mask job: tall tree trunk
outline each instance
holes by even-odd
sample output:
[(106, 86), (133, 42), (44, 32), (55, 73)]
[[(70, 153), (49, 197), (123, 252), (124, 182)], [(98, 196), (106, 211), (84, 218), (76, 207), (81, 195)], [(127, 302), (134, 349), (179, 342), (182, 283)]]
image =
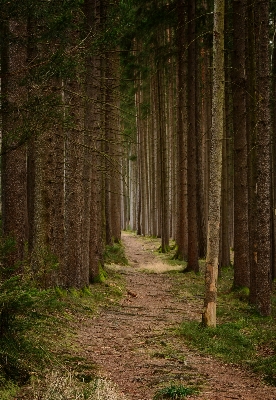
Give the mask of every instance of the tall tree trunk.
[(257, 94), (257, 136), (256, 140), (257, 150), (257, 226), (258, 237), (256, 252), (257, 265), (256, 294), (256, 306), (261, 315), (268, 316), (271, 312), (271, 252), (272, 248), (271, 243), (271, 163), (270, 142), (271, 138), (270, 111), (270, 74), (269, 35), (269, 0), (261, 0), (255, 3), (256, 11), (256, 20), (258, 28), (257, 45), (257, 72), (256, 76), (257, 80), (256, 90)]
[(177, 156), (178, 160), (177, 167), (177, 234), (176, 241), (178, 248), (177, 257), (187, 260), (188, 250), (188, 232), (187, 228), (188, 224), (187, 217), (187, 97), (186, 93), (187, 77), (187, 53), (186, 49), (187, 45), (186, 41), (187, 25), (187, 16), (186, 3), (182, 0), (178, 0), (177, 4), (178, 16), (178, 34), (177, 38), (178, 50), (178, 94), (177, 98), (178, 102), (177, 107), (178, 114), (177, 139)]
[(198, 226), (197, 203), (197, 170), (196, 149), (197, 145), (196, 128), (196, 79), (195, 75), (196, 67), (196, 49), (195, 20), (196, 16), (194, 0), (189, 0), (188, 3), (188, 74), (188, 93), (187, 108), (188, 113), (187, 154), (187, 179), (188, 201), (187, 205), (188, 225), (188, 249), (187, 270), (198, 272), (199, 270), (198, 255)]
[(247, 121), (248, 143), (248, 152), (249, 156), (248, 163), (248, 180), (249, 220), (249, 244), (250, 252), (249, 256), (250, 264), (250, 302), (255, 305), (256, 301), (256, 290), (257, 268), (257, 260), (256, 256), (257, 241), (256, 200), (256, 189), (257, 181), (256, 160), (257, 156), (256, 145), (256, 126), (257, 122), (256, 109), (257, 105), (256, 98), (256, 49), (255, 26), (255, 10), (254, 3), (248, 5), (247, 11), (248, 27), (248, 37), (247, 60)]
[(227, 134), (224, 126), (224, 135), (222, 153), (222, 187), (221, 192), (222, 190), (221, 209), (221, 226), (220, 249), (219, 268), (225, 267), (230, 265), (230, 254), (229, 231), (229, 184), (228, 179), (229, 179), (227, 154), (228, 152), (228, 141), (226, 136)]
[[(27, 99), (27, 93), (26, 88), (20, 85), (20, 81), (26, 68), (27, 49), (20, 41), (22, 36), (26, 34), (27, 29), (26, 24), (13, 20), (9, 21), (7, 15), (6, 20), (2, 22), (1, 33), (2, 40), (1, 49), (1, 90), (2, 138), (2, 161), (1, 159), (2, 177), (1, 195), (2, 197), (2, 233), (4, 238), (9, 241), (10, 249), (8, 254), (4, 255), (4, 265), (10, 273), (15, 266), (21, 266), (24, 256), (24, 247), (27, 240), (28, 231), (27, 218), (27, 192), (26, 147), (24, 132), (26, 128), (24, 125), (24, 105)], [(13, 41), (10, 40), (10, 35), (13, 35)]]
[[(204, 204), (205, 231), (206, 238), (205, 241), (207, 241), (207, 223), (208, 219), (209, 187), (209, 175), (210, 164), (209, 160), (210, 150), (210, 142), (211, 120), (211, 113), (212, 91), (211, 61), (210, 50), (203, 48), (201, 53), (202, 59), (202, 108), (201, 110), (202, 120), (203, 154), (203, 161), (204, 176), (203, 182)], [(205, 243), (205, 247), (207, 248), (207, 244)]]
[(89, 270), (83, 268), (82, 247), (82, 225), (84, 201), (82, 179), (84, 154), (83, 127), (83, 114), (82, 93), (81, 85), (75, 81), (67, 81), (65, 87), (65, 104), (74, 126), (66, 132), (65, 141), (65, 262), (67, 270), (67, 275), (66, 286), (79, 288), (88, 285), (89, 279)]
[(135, 99), (137, 112), (136, 119), (136, 132), (137, 138), (136, 136), (137, 144), (136, 142), (137, 150), (137, 181), (136, 202), (137, 206), (136, 219), (137, 231), (137, 235), (141, 235), (142, 233), (142, 164), (141, 159), (142, 155), (141, 144), (142, 139), (140, 119), (139, 117), (140, 113), (139, 111), (140, 109), (139, 105), (140, 99), (140, 89), (139, 86), (135, 95)]
[(158, 191), (157, 186), (158, 182), (157, 165), (157, 133), (156, 120), (155, 116), (157, 112), (156, 107), (155, 95), (156, 87), (155, 82), (155, 78), (153, 75), (150, 80), (150, 88), (151, 96), (150, 100), (151, 106), (151, 132), (152, 130), (151, 139), (151, 191), (152, 205), (151, 209), (152, 227), (152, 235), (156, 237), (158, 236)]
[(101, 88), (101, 58), (99, 54), (94, 51), (92, 56), (93, 36), (97, 34), (100, 28), (100, 0), (85, 0), (84, 7), (84, 11), (86, 19), (86, 37), (87, 47), (85, 87), (84, 145), (83, 184), (83, 190), (85, 195), (84, 208), (84, 216), (82, 224), (83, 267), (89, 270), (89, 281), (92, 282), (99, 272), (99, 266), (102, 261), (103, 251), (103, 226), (101, 204), (102, 189), (101, 168), (101, 114), (102, 108), (101, 100), (102, 95)]
[[(224, 134), (222, 154), (222, 189), (221, 212), (221, 252), (219, 262), (220, 273), (222, 267), (231, 265), (230, 256), (230, 233), (232, 221), (230, 211), (232, 206), (231, 201), (232, 181), (231, 177), (232, 173), (231, 164), (229, 161), (229, 157), (231, 157), (232, 127), (232, 102), (231, 79), (230, 74), (232, 63), (230, 57), (232, 51), (231, 45), (225, 46), (225, 113)], [(230, 18), (226, 18), (225, 23), (225, 44), (231, 42), (230, 37), (230, 31), (232, 34), (232, 22)], [(228, 15), (232, 14), (231, 0), (227, 0), (225, 14)]]
[(166, 128), (164, 118), (164, 105), (163, 86), (161, 70), (161, 66), (159, 66), (156, 73), (157, 75), (157, 87), (158, 109), (158, 127), (160, 150), (160, 173), (161, 203), (161, 246), (162, 252), (166, 252), (168, 248), (169, 244), (169, 219), (168, 210), (169, 206), (168, 195), (168, 185), (167, 162), (168, 164), (167, 155)]
[(233, 69), (232, 79), (233, 87), (233, 117), (234, 139), (234, 287), (250, 287), (249, 241), (248, 204), (248, 182), (247, 178), (248, 172), (248, 157), (247, 134), (246, 105), (246, 64), (245, 66), (246, 56), (245, 52), (246, 46), (246, 22), (247, 0), (235, 0), (233, 3), (233, 28), (234, 36)]
[(224, 0), (215, 0), (214, 15), (213, 42), (213, 90), (212, 113), (211, 149), (210, 158), (210, 180), (209, 203), (208, 229), (207, 244), (206, 270), (205, 275), (205, 291), (204, 310), (202, 316), (202, 321), (204, 326), (216, 326), (216, 309), (217, 287), (219, 250), (221, 203), (221, 184), (222, 162), (222, 148), (224, 117)]
[(108, 131), (109, 149), (110, 151), (109, 156), (110, 165), (109, 163), (110, 183), (110, 225), (112, 241), (118, 243), (121, 238), (121, 161), (121, 146), (119, 110), (119, 63), (118, 52), (116, 50), (108, 54), (107, 59), (108, 64), (107, 69), (108, 75), (106, 80), (108, 96), (111, 105), (108, 109), (108, 113), (106, 116), (107, 127)]
[(273, 199), (272, 212), (273, 234), (272, 232), (273, 240), (273, 245), (272, 243), (273, 248), (272, 265), (273, 266), (272, 277), (274, 280), (276, 277), (276, 139), (275, 141), (276, 133), (276, 34), (275, 36), (276, 28), (276, 15), (274, 15), (274, 23), (273, 28), (274, 32), (273, 43), (272, 66), (272, 91), (271, 95), (272, 103), (272, 138), (275, 140), (272, 140), (272, 192), (273, 190), (272, 197)]

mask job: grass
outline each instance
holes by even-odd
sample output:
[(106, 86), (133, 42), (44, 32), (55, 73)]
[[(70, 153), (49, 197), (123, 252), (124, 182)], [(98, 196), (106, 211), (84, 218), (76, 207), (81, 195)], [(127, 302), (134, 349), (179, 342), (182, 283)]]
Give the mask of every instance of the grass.
[[(247, 301), (248, 295), (248, 291), (244, 289), (237, 291), (232, 291), (233, 273), (233, 269), (230, 267), (223, 270), (219, 279), (217, 307), (217, 328), (203, 328), (199, 321), (191, 320), (184, 321), (179, 328), (178, 334), (182, 335), (190, 345), (204, 353), (210, 354), (221, 359), (226, 362), (238, 364), (261, 374), (266, 382), (276, 386), (276, 319), (275, 292), (273, 296), (272, 317), (261, 317)], [(203, 287), (203, 276), (197, 276), (192, 273), (187, 273), (184, 280), (176, 281), (175, 291), (179, 286), (181, 281), (182, 286), (178, 295), (179, 297), (185, 290), (190, 298), (194, 297), (194, 301), (200, 300), (203, 306), (203, 291), (200, 295), (199, 287)]]
[(123, 394), (118, 394), (118, 388), (107, 379), (96, 378), (87, 383), (83, 381), (78, 380), (74, 374), (70, 372), (63, 374), (54, 370), (51, 373), (47, 374), (44, 380), (40, 381), (37, 379), (33, 379), (31, 386), (28, 390), (28, 396), (33, 400), (122, 400), (125, 398)]
[[(65, 376), (69, 371), (73, 371), (74, 379), (81, 379), (85, 392), (85, 383), (89, 384), (94, 381), (97, 373), (95, 366), (78, 356), (78, 350), (74, 346), (75, 325), (78, 321), (92, 316), (100, 305), (114, 304), (119, 301), (124, 291), (124, 283), (121, 278), (112, 271), (106, 268), (104, 283), (96, 283), (82, 290), (66, 290), (59, 288), (44, 290), (36, 288), (33, 283), (19, 276), (8, 279), (0, 282), (0, 398), (4, 400), (14, 399), (17, 392), (36, 377), (36, 382), (43, 382), (45, 375), (58, 370)], [(34, 399), (33, 394), (23, 399)], [(74, 398), (85, 399), (90, 399), (90, 397), (79, 397)], [(52, 400), (60, 397), (48, 398)], [(43, 399), (48, 397), (37, 397)]]
[(128, 265), (128, 261), (125, 255), (124, 249), (123, 245), (119, 242), (109, 246), (109, 245), (106, 246), (104, 256), (105, 264), (111, 264)]
[[(200, 322), (201, 317), (198, 312), (197, 319), (187, 315), (176, 333), (182, 336), (190, 346), (206, 354), (210, 354), (228, 363), (233, 363), (252, 370), (260, 374), (267, 383), (276, 386), (276, 303), (275, 282), (272, 299), (272, 317), (261, 317), (248, 302), (249, 291), (246, 287), (236, 291), (232, 290), (233, 280), (233, 267), (222, 268), (218, 284), (217, 315), (217, 328), (203, 328)], [(172, 293), (181, 301), (192, 302), (199, 311), (203, 308), (204, 294), (204, 260), (200, 260), (200, 267), (201, 273), (197, 274), (192, 272), (184, 273), (176, 271), (170, 272), (172, 287)], [(184, 270), (187, 263), (174, 258), (175, 252), (173, 241), (170, 245), (171, 250), (164, 254), (157, 252), (161, 241), (156, 239), (156, 249), (155, 253), (162, 261), (172, 265), (182, 265)]]
[(159, 389), (156, 393), (153, 398), (153, 400), (174, 399), (179, 400), (183, 399), (190, 395), (197, 393), (197, 389), (190, 387), (186, 387), (182, 385), (178, 385), (172, 384), (170, 386)]

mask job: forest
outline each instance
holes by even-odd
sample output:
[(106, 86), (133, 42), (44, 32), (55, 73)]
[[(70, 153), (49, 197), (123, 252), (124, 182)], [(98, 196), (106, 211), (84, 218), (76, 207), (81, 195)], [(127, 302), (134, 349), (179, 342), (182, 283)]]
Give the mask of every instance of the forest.
[[(105, 265), (106, 250), (121, 245), (121, 231), (131, 231), (142, 237), (160, 238), (160, 253), (172, 253), (172, 259), (186, 262), (184, 273), (204, 274), (205, 287), (202, 294), (202, 326), (215, 328), (217, 324), (217, 301), (218, 281), (224, 268), (232, 268), (231, 291), (241, 291), (258, 316), (273, 318), (273, 286), (276, 272), (276, 3), (268, 0), (39, 0), (1, 0), (0, 16), (1, 90), (1, 198), (0, 342), (9, 332), (9, 325), (18, 306), (32, 301), (25, 289), (45, 293), (49, 290), (62, 291), (93, 291), (93, 285), (106, 276)], [(5, 362), (6, 353), (0, 350), (0, 364)], [(205, 265), (202, 273), (202, 259)]]

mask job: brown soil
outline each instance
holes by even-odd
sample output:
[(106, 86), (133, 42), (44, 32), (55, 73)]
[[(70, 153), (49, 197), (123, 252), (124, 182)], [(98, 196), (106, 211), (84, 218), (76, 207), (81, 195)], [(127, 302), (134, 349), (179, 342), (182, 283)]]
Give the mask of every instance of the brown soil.
[(225, 399), (268, 400), (276, 399), (276, 388), (264, 385), (258, 377), (233, 365), (228, 365), (206, 355), (201, 355), (190, 349), (185, 344), (183, 338), (177, 336), (172, 329), (184, 319), (200, 319), (201, 309), (201, 300), (179, 300), (173, 293), (171, 289), (173, 276), (164, 271), (173, 268), (163, 263), (152, 253), (157, 244), (124, 232), (122, 238), (130, 265), (126, 267), (116, 267), (125, 278), (127, 291), (120, 304), (103, 308), (94, 319), (80, 328), (78, 339), (86, 358), (98, 364), (100, 373), (104, 377), (109, 378), (118, 385), (119, 390), (126, 395), (127, 400), (151, 400), (157, 389), (161, 387), (168, 386), (173, 382), (186, 386), (193, 385), (200, 387), (200, 394), (188, 397), (192, 399), (204, 399), (221, 400)]

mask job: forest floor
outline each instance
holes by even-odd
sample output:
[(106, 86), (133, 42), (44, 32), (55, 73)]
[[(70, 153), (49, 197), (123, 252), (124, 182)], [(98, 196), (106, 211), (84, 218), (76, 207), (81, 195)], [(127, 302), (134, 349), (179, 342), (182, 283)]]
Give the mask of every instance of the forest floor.
[(92, 324), (90, 319), (78, 329), (78, 345), (82, 350), (82, 356), (98, 365), (100, 375), (109, 379), (117, 385), (118, 389), (127, 400), (152, 400), (158, 389), (175, 385), (191, 386), (199, 388), (199, 393), (186, 397), (190, 399), (204, 399), (221, 400), (225, 399), (264, 400), (276, 399), (276, 387), (268, 386), (262, 383), (261, 378), (250, 372), (243, 370), (235, 365), (229, 365), (207, 355), (201, 355), (187, 346), (183, 338), (177, 334), (175, 329), (184, 320), (201, 320), (202, 298), (185, 298), (179, 299), (174, 290), (174, 284), (177, 274), (170, 271), (181, 267), (166, 265), (154, 252), (156, 248), (156, 241), (137, 237), (133, 234), (124, 232), (122, 238), (129, 266), (112, 266), (116, 271), (124, 276), (126, 284), (125, 294), (120, 303), (104, 307), (93, 317)]

